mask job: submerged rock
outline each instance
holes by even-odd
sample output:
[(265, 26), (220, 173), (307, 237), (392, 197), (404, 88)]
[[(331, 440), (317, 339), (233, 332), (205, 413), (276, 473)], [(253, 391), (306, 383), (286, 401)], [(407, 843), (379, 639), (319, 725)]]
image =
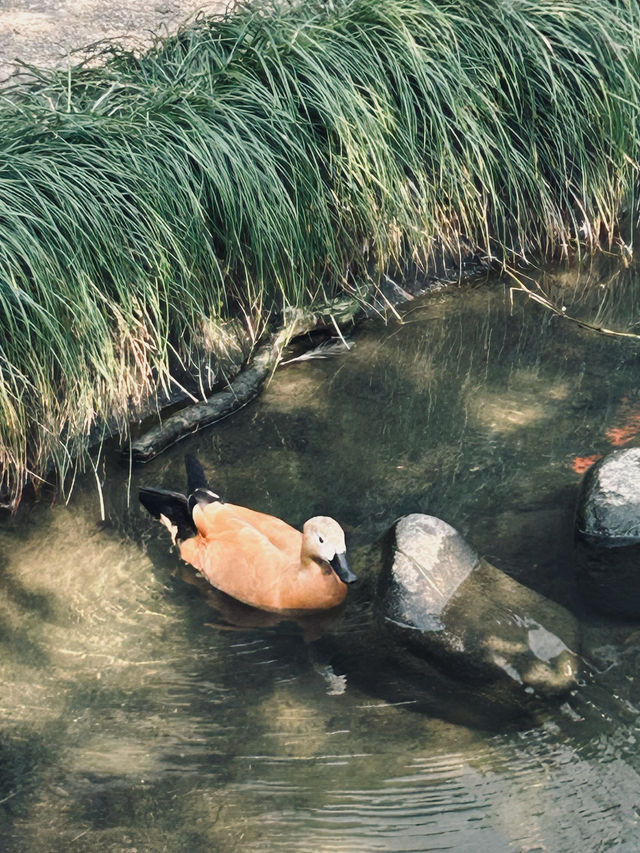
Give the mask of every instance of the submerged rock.
[(612, 451), (591, 467), (584, 476), (578, 498), (575, 531), (577, 560), (581, 571), (581, 585), (585, 596), (596, 609), (606, 613), (637, 618), (640, 614), (640, 447)]
[(478, 684), (500, 685), (515, 694), (561, 695), (575, 687), (579, 669), (578, 659), (574, 651), (578, 646), (577, 622), (567, 610), (514, 580), (478, 556), (455, 529), (440, 519), (422, 514), (412, 514), (401, 519), (395, 526), (391, 557), (383, 567), (377, 593), (377, 607), (381, 628), (396, 649), (438, 664), (449, 676)]

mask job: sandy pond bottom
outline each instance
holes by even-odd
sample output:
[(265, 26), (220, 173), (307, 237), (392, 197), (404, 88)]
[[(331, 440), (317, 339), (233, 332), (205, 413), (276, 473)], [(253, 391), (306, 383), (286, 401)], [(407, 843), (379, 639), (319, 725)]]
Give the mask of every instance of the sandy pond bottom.
[[(634, 851), (640, 848), (640, 681), (638, 677), (640, 626), (598, 618), (582, 604), (572, 564), (572, 515), (582, 459), (621, 443), (639, 443), (638, 342), (594, 335), (548, 314), (494, 282), (480, 287), (433, 292), (403, 308), (403, 323), (368, 321), (353, 334), (353, 350), (329, 359), (295, 363), (279, 370), (263, 397), (231, 420), (185, 442), (132, 476), (114, 454), (106, 460), (104, 492), (108, 521), (102, 523), (94, 477), (80, 480), (69, 504), (35, 504), (0, 522), (0, 848), (4, 851), (488, 851)], [(534, 719), (508, 721), (464, 707), (457, 710), (414, 673), (399, 688), (370, 654), (339, 670), (329, 649), (354, 648), (368, 623), (372, 573), (368, 548), (398, 516), (413, 510), (436, 514), (460, 529), (476, 549), (513, 576), (568, 606), (580, 619), (591, 678), (566, 705), (543, 708)], [(198, 453), (221, 494), (300, 524), (313, 513), (331, 513), (345, 525), (353, 566), (364, 578), (333, 625), (276, 623), (204, 595), (168, 547), (165, 532), (139, 511), (135, 496), (140, 483), (180, 487), (185, 451)], [(545, 287), (573, 313), (619, 329), (640, 314), (640, 278), (629, 272), (585, 279), (556, 273), (545, 276)]]

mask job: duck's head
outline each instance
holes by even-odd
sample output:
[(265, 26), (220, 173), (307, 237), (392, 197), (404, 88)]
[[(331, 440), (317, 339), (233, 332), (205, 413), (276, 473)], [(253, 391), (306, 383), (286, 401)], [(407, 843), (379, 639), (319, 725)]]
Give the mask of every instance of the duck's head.
[(346, 548), (344, 532), (338, 523), (330, 517), (318, 516), (307, 520), (303, 528), (303, 541), (302, 550), (304, 554), (315, 561), (329, 564), (338, 577), (346, 584), (354, 582), (358, 578), (350, 569), (346, 557)]

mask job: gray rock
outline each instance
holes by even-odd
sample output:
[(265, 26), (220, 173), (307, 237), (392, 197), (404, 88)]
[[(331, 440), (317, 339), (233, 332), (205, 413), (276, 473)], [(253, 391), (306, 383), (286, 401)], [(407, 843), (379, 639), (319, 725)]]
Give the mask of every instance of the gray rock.
[(484, 685), (498, 685), (517, 696), (534, 693), (546, 696), (564, 694), (575, 687), (579, 670), (577, 623), (573, 616), (562, 607), (519, 583), (478, 556), (458, 532), (439, 518), (413, 513), (396, 523), (391, 559), (383, 567), (377, 591), (377, 609), (382, 631), (401, 657), (407, 653), (437, 663), (449, 676)]
[(582, 537), (592, 537), (598, 540), (607, 539), (616, 545), (640, 542), (640, 447), (612, 451), (593, 465), (584, 476), (580, 492), (576, 519), (577, 531)]
[(591, 467), (583, 479), (577, 502), (575, 538), (577, 561), (581, 571), (581, 586), (586, 597), (595, 608), (605, 613), (636, 618), (640, 615), (640, 448), (620, 449), (608, 454)]

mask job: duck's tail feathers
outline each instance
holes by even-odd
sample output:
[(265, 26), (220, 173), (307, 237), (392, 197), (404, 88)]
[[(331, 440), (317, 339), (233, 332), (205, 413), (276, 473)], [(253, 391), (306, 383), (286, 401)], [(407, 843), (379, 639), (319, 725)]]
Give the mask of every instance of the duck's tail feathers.
[(198, 459), (192, 454), (185, 454), (185, 464), (187, 476), (187, 494), (191, 494), (200, 489), (208, 490), (210, 488), (202, 465)]
[(187, 475), (187, 489), (188, 497), (187, 502), (189, 511), (191, 514), (196, 504), (203, 505), (215, 502), (223, 502), (218, 494), (212, 491), (207, 480), (203, 467), (197, 458), (191, 454), (185, 455), (185, 463)]
[(140, 488), (139, 498), (144, 507), (154, 517), (158, 519), (170, 530), (173, 540), (183, 541), (197, 534), (197, 529), (194, 523), (186, 496), (180, 493), (155, 487)]

